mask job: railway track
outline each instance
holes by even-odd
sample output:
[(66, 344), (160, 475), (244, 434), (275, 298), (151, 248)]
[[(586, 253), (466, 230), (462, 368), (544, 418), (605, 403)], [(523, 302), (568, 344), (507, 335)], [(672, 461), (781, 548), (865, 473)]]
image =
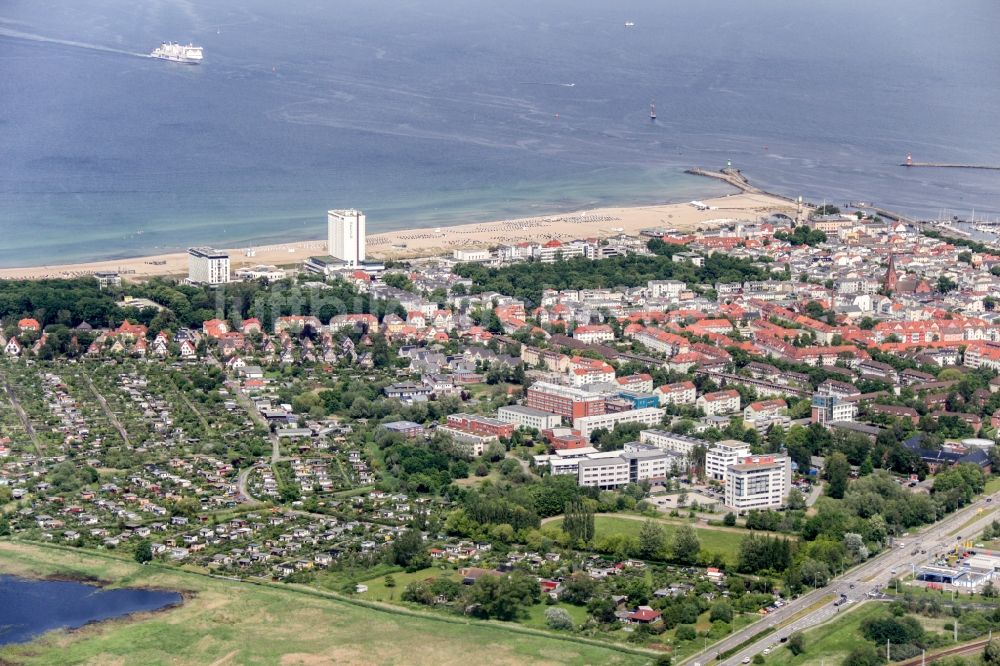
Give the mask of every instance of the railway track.
[(898, 666), (919, 666), (937, 661), (946, 657), (976, 654), (984, 650), (989, 641), (988, 639), (983, 639), (974, 642), (956, 646), (940, 652), (924, 657), (919, 657), (906, 661), (898, 663)]

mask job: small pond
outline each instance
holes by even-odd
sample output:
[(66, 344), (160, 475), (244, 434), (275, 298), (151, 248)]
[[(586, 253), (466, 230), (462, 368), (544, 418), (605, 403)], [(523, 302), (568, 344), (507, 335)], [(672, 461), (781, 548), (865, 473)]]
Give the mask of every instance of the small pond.
[(153, 611), (183, 602), (178, 592), (140, 589), (106, 589), (78, 582), (24, 579), (0, 574), (0, 645), (28, 641), (40, 634), (59, 628), (76, 628), (92, 622), (125, 616), (136, 612)]

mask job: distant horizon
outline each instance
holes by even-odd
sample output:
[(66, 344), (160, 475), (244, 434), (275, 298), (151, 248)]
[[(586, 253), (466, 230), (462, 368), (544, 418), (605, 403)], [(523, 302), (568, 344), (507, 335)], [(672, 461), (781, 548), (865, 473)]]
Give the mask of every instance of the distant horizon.
[[(730, 160), (767, 191), (838, 203), (862, 200), (912, 215), (936, 217), (941, 209), (1000, 217), (996, 173), (902, 168), (907, 152), (917, 161), (994, 163), (1000, 144), (978, 110), (1000, 104), (1000, 92), (981, 84), (1000, 47), (987, 28), (1000, 9), (984, 3), (981, 12), (938, 12), (935, 3), (894, 0), (872, 7), (857, 1), (807, 7), (781, 0), (729, 7), (721, 18), (714, 3), (610, 6), (591, 0), (565, 7), (522, 2), (462, 14), (441, 0), (385, 12), (357, 3), (327, 10), (296, 0), (278, 7), (260, 0), (208, 6), (166, 4), (158, 13), (133, 12), (123, 0), (99, 0), (84, 7), (63, 1), (49, 7), (17, 0), (0, 11), (0, 55), (7, 66), (0, 96), (0, 137), (8, 157), (0, 167), (0, 225), (5, 231), (0, 267), (153, 255), (201, 244), (229, 247), (323, 237), (326, 209), (353, 206), (367, 211), (373, 232), (442, 226), (599, 206), (634, 205), (712, 196), (722, 190), (681, 173), (687, 167), (721, 168)], [(146, 57), (164, 39), (203, 46), (205, 61), (193, 67)], [(835, 40), (814, 37), (847, 29), (865, 49), (846, 49)], [(942, 30), (964, 36), (959, 49), (934, 46)], [(648, 118), (653, 99), (658, 119)]]

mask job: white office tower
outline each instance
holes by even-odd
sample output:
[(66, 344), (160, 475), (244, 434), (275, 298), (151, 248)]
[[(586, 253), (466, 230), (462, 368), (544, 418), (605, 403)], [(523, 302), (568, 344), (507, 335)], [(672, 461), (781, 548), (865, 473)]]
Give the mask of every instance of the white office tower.
[(346, 262), (349, 267), (357, 267), (366, 259), (365, 246), (366, 241), (365, 220), (364, 212), (354, 209), (328, 211), (328, 251), (330, 255)]
[(227, 253), (207, 247), (197, 247), (188, 249), (189, 261), (189, 282), (197, 284), (206, 284), (211, 285), (228, 283), (230, 279), (230, 260)]

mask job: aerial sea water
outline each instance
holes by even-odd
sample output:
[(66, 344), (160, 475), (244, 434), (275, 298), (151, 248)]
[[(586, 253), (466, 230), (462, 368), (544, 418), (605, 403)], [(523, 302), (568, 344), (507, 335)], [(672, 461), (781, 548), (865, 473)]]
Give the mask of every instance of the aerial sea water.
[[(999, 40), (1000, 5), (993, 0), (933, 1), (653, 0), (510, 0), (501, 3), (445, 1), (173, 0), (7, 0), (0, 5), (0, 267), (155, 254), (205, 243), (226, 248), (322, 236), (328, 207), (361, 207), (367, 212), (370, 231), (459, 223), (593, 207), (703, 198), (730, 191), (720, 184), (682, 174), (686, 166), (723, 167), (728, 159), (766, 189), (818, 201), (864, 201), (926, 217), (950, 214), (1000, 217), (1000, 172), (900, 168), (908, 151), (919, 161), (1000, 164)], [(205, 64), (190, 67), (141, 57), (166, 39), (204, 46)], [(648, 118), (654, 100), (658, 120)]]

